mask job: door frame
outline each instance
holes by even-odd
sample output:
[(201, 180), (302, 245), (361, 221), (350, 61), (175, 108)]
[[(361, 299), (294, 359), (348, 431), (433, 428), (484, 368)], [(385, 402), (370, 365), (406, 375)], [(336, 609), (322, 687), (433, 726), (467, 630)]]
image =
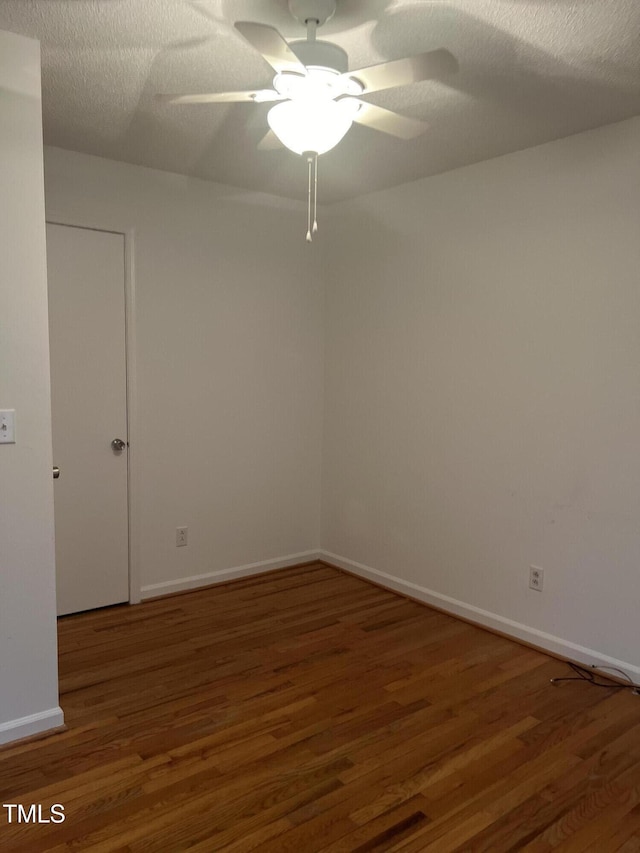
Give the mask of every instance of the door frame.
[(106, 232), (121, 235), (124, 239), (125, 336), (127, 437), (129, 444), (127, 458), (128, 541), (129, 604), (140, 604), (141, 596), (139, 522), (139, 515), (137, 503), (138, 489), (137, 433), (136, 324), (136, 297), (134, 252), (135, 240), (135, 230), (132, 226), (127, 228), (113, 227), (113, 223), (107, 223), (71, 216), (48, 210), (46, 216), (46, 224), (65, 226), (86, 230)]

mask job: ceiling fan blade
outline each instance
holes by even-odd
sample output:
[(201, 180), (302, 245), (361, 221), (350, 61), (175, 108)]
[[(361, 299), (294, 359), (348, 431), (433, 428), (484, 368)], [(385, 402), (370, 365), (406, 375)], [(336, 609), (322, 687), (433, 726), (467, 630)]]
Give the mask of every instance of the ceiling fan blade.
[(251, 90), (246, 91), (194, 94), (163, 94), (155, 95), (157, 99), (165, 102), (181, 104), (219, 103), (250, 102), (256, 103), (283, 100), (282, 96), (274, 90)]
[(353, 118), (355, 122), (393, 136), (404, 139), (414, 138), (427, 130), (429, 124), (412, 118), (406, 117), (394, 112), (366, 102), (354, 99), (360, 104), (360, 108)]
[(284, 147), (276, 135), (272, 130), (269, 130), (256, 146), (260, 150), (272, 150), (281, 149)]
[(454, 56), (448, 51), (444, 49), (439, 49), (414, 56), (387, 62), (352, 71), (346, 72), (343, 77), (352, 78), (360, 82), (364, 87), (363, 94), (396, 87), (431, 79), (436, 79), (454, 73), (458, 70), (458, 63)]
[(252, 22), (238, 21), (234, 25), (240, 33), (265, 59), (278, 73), (286, 71), (306, 75), (306, 68), (300, 61), (279, 32), (273, 27)]

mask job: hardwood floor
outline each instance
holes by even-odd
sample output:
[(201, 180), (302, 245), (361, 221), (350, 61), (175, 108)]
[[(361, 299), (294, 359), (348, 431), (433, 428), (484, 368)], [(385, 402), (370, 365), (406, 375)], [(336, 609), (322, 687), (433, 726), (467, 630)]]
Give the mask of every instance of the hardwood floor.
[(628, 691), (598, 689), (581, 682), (551, 686), (550, 677), (568, 674), (563, 663), (400, 597), (319, 563), (130, 607), (123, 606), (61, 619), (59, 629), (62, 703), (68, 731), (0, 751), (0, 803), (42, 804), (44, 816), (52, 803), (63, 803), (67, 820), (60, 824), (8, 824), (5, 808), (0, 813), (0, 848), (3, 852), (84, 851), (165, 853), (219, 851), (349, 851), (584, 851), (640, 851), (640, 700)]

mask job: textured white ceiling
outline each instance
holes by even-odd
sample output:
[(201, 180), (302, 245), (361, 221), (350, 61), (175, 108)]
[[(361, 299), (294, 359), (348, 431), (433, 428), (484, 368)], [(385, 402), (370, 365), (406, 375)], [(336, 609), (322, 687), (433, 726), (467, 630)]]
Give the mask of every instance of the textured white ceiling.
[[(444, 46), (459, 59), (460, 71), (449, 83), (426, 82), (369, 96), (371, 102), (429, 122), (431, 128), (420, 138), (404, 142), (356, 125), (337, 148), (320, 158), (320, 202), (327, 203), (472, 163), (635, 115), (640, 111), (640, 3), (636, 0), (338, 0), (338, 13), (318, 34), (348, 50), (351, 69)], [(232, 27), (234, 20), (252, 20), (276, 26), (287, 38), (304, 38), (304, 31), (288, 13), (286, 0), (0, 0), (0, 28), (36, 37), (42, 42), (45, 140), (47, 144), (292, 197), (303, 197), (306, 189), (305, 163), (287, 150), (259, 151), (255, 147), (265, 131), (268, 105), (249, 104), (181, 106), (162, 104), (153, 99), (154, 92), (191, 92), (270, 87), (271, 69)]]

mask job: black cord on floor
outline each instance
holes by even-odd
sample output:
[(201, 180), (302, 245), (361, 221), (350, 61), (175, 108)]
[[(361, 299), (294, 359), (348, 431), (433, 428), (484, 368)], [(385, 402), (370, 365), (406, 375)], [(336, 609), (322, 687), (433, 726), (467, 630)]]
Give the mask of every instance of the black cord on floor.
[(626, 689), (632, 690), (636, 694), (640, 695), (640, 685), (636, 684), (630, 679), (628, 675), (621, 670), (615, 669), (623, 675), (629, 682), (628, 684), (623, 684), (607, 681), (605, 682), (596, 680), (596, 672), (597, 666), (590, 669), (582, 667), (577, 664), (568, 661), (567, 664), (576, 674), (575, 676), (570, 676), (554, 678), (550, 679), (551, 683), (556, 683), (566, 681), (579, 681), (583, 680), (594, 686), (615, 690)]

